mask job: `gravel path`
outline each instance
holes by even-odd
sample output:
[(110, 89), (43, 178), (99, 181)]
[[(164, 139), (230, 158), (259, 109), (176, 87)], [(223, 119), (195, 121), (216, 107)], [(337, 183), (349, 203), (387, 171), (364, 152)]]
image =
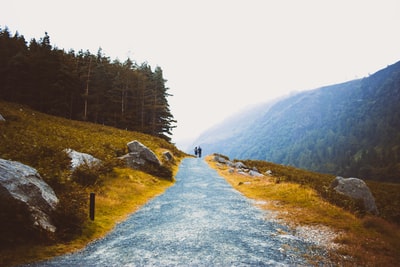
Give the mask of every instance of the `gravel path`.
[(305, 257), (321, 256), (324, 252), (318, 249), (306, 240), (287, 233), (291, 232), (287, 227), (273, 220), (266, 220), (265, 212), (255, 206), (253, 202), (249, 200), (236, 191), (221, 177), (201, 159), (195, 158), (183, 160), (176, 178), (176, 184), (168, 189), (164, 194), (154, 199), (117, 226), (109, 235), (88, 245), (84, 250), (47, 261), (27, 266), (305, 266), (309, 265)]

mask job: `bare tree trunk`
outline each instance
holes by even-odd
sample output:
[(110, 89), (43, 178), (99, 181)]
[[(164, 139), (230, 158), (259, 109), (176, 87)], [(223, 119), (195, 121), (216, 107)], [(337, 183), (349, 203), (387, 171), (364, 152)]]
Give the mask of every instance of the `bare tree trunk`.
[(85, 98), (84, 115), (84, 119), (86, 122), (87, 118), (87, 113), (88, 103), (89, 87), (90, 76), (91, 68), (91, 64), (92, 58), (90, 57), (88, 72), (86, 85)]

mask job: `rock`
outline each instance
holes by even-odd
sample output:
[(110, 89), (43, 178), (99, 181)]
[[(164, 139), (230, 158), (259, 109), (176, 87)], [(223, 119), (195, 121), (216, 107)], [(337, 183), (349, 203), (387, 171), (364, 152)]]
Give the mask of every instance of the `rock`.
[(272, 171), (271, 170), (267, 170), (266, 173), (267, 175), (272, 176)]
[(214, 155), (214, 161), (224, 164), (228, 163), (226, 162), (228, 161), (224, 158), (220, 156), (216, 155)]
[(226, 165), (233, 168), (234, 166), (233, 162), (232, 162), (228, 160), (226, 163)]
[(174, 158), (171, 152), (170, 151), (166, 151), (162, 153), (165, 159), (170, 162), (174, 160)]
[(249, 173), (250, 176), (255, 177), (261, 177), (264, 175), (260, 173), (259, 172), (254, 170), (250, 170)]
[(125, 160), (128, 166), (132, 168), (136, 168), (141, 165), (152, 164), (156, 165), (157, 166), (161, 166), (161, 163), (156, 156), (153, 151), (152, 151), (141, 143), (135, 140), (135, 141), (130, 142), (127, 144), (129, 153), (121, 157), (121, 159)]
[(240, 162), (236, 162), (235, 164), (234, 162), (234, 167), (238, 169), (248, 169), (246, 165), (244, 163)]
[(343, 194), (350, 197), (354, 199), (359, 199), (363, 200), (364, 206), (366, 211), (376, 215), (379, 213), (373, 196), (365, 182), (363, 180), (356, 178), (345, 178), (338, 176), (332, 183), (332, 188), (339, 193)]
[(214, 155), (214, 161), (228, 166), (230, 167), (234, 167), (234, 164), (228, 159), (218, 155)]
[(0, 113), (0, 121), (6, 121), (2, 115)]
[(91, 155), (86, 153), (78, 152), (72, 149), (65, 149), (65, 151), (71, 159), (71, 166), (72, 170), (76, 169), (79, 166), (83, 164), (86, 164), (90, 166), (101, 162), (100, 160), (96, 158)]
[(30, 216), (26, 221), (32, 221), (33, 227), (43, 230), (54, 233), (56, 229), (51, 220), (50, 215), (56, 208), (59, 201), (52, 188), (46, 183), (42, 179), (36, 169), (23, 164), (19, 162), (0, 159), (0, 201), (8, 203), (17, 206), (21, 205), (29, 212)]

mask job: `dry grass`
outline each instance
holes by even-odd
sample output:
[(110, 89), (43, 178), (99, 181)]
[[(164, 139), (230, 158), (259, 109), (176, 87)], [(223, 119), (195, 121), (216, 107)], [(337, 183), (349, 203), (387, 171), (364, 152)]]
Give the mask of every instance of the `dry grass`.
[(106, 180), (104, 185), (94, 190), (96, 194), (96, 200), (95, 221), (88, 221), (84, 227), (82, 234), (71, 241), (67, 243), (60, 243), (46, 246), (42, 245), (24, 247), (24, 246), (8, 251), (2, 251), (0, 258), (0, 266), (10, 266), (18, 264), (47, 259), (59, 255), (81, 249), (90, 242), (103, 236), (113, 229), (117, 223), (122, 221), (130, 214), (137, 210), (150, 199), (162, 193), (167, 188), (173, 184), (173, 182), (158, 179), (143, 172), (129, 169), (119, 169), (115, 171), (119, 174), (116, 178)]
[(328, 227), (339, 234), (334, 241), (339, 248), (330, 252), (331, 261), (340, 266), (398, 266), (400, 259), (400, 230), (398, 226), (377, 217), (367, 216), (360, 218), (343, 209), (331, 204), (319, 197), (315, 190), (311, 189), (305, 185), (287, 182), (276, 183), (276, 177), (265, 177), (255, 178), (234, 173), (230, 173), (225, 165), (216, 165), (211, 155), (205, 159), (211, 167), (215, 169), (237, 190), (246, 196), (255, 200), (264, 209), (274, 211), (275, 217), (294, 228), (298, 226), (320, 226)]
[[(62, 235), (45, 243), (26, 238), (28, 242), (13, 244), (12, 248), (3, 245), (0, 251), (0, 266), (10, 266), (44, 259), (82, 248), (89, 242), (101, 237), (110, 231), (114, 226), (149, 200), (162, 192), (174, 182), (141, 171), (121, 168), (121, 165), (114, 162), (117, 157), (127, 153), (127, 142), (138, 140), (155, 152), (158, 157), (163, 161), (162, 152), (169, 150), (176, 157), (173, 162), (163, 162), (163, 166), (170, 170), (172, 174), (176, 173), (179, 162), (185, 155), (173, 145), (160, 138), (136, 132), (121, 130), (96, 124), (69, 120), (40, 113), (21, 105), (0, 101), (0, 112), (7, 122), (0, 122), (0, 158), (18, 161), (36, 168), (46, 182), (55, 187), (56, 194), (67, 196), (66, 210), (82, 215), (84, 219), (79, 225), (72, 225), (76, 233)], [(99, 174), (99, 181), (96, 185), (68, 187), (62, 185), (71, 184), (69, 177), (69, 160), (63, 151), (68, 147), (78, 151), (91, 154), (111, 166), (115, 167), (113, 171)], [(88, 220), (86, 216), (87, 203), (85, 198), (80, 202), (73, 198), (75, 192), (88, 196), (90, 192), (96, 192), (96, 216), (95, 221)], [(82, 203), (79, 207), (68, 206), (68, 203)], [(63, 221), (69, 221), (67, 215)], [(14, 225), (17, 230), (19, 225)]]

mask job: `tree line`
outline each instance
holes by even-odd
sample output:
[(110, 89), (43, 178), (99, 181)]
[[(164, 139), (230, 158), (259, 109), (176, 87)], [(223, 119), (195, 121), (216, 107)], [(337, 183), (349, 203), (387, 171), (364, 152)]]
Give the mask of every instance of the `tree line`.
[(117, 59), (112, 61), (99, 49), (96, 54), (81, 50), (77, 52), (71, 50), (67, 52), (51, 45), (49, 36), (46, 31), (44, 36), (38, 40), (34, 38), (27, 42), (24, 37), (17, 32), (13, 36), (7, 27), (0, 29), (0, 98), (7, 101), (25, 104), (38, 111), (75, 120), (83, 120), (129, 130), (137, 131), (163, 138), (170, 141), (171, 130), (176, 127), (176, 121), (171, 113), (167, 99), (170, 95), (166, 86), (162, 69), (158, 66), (153, 69), (146, 63), (138, 64), (129, 58), (122, 62)]

